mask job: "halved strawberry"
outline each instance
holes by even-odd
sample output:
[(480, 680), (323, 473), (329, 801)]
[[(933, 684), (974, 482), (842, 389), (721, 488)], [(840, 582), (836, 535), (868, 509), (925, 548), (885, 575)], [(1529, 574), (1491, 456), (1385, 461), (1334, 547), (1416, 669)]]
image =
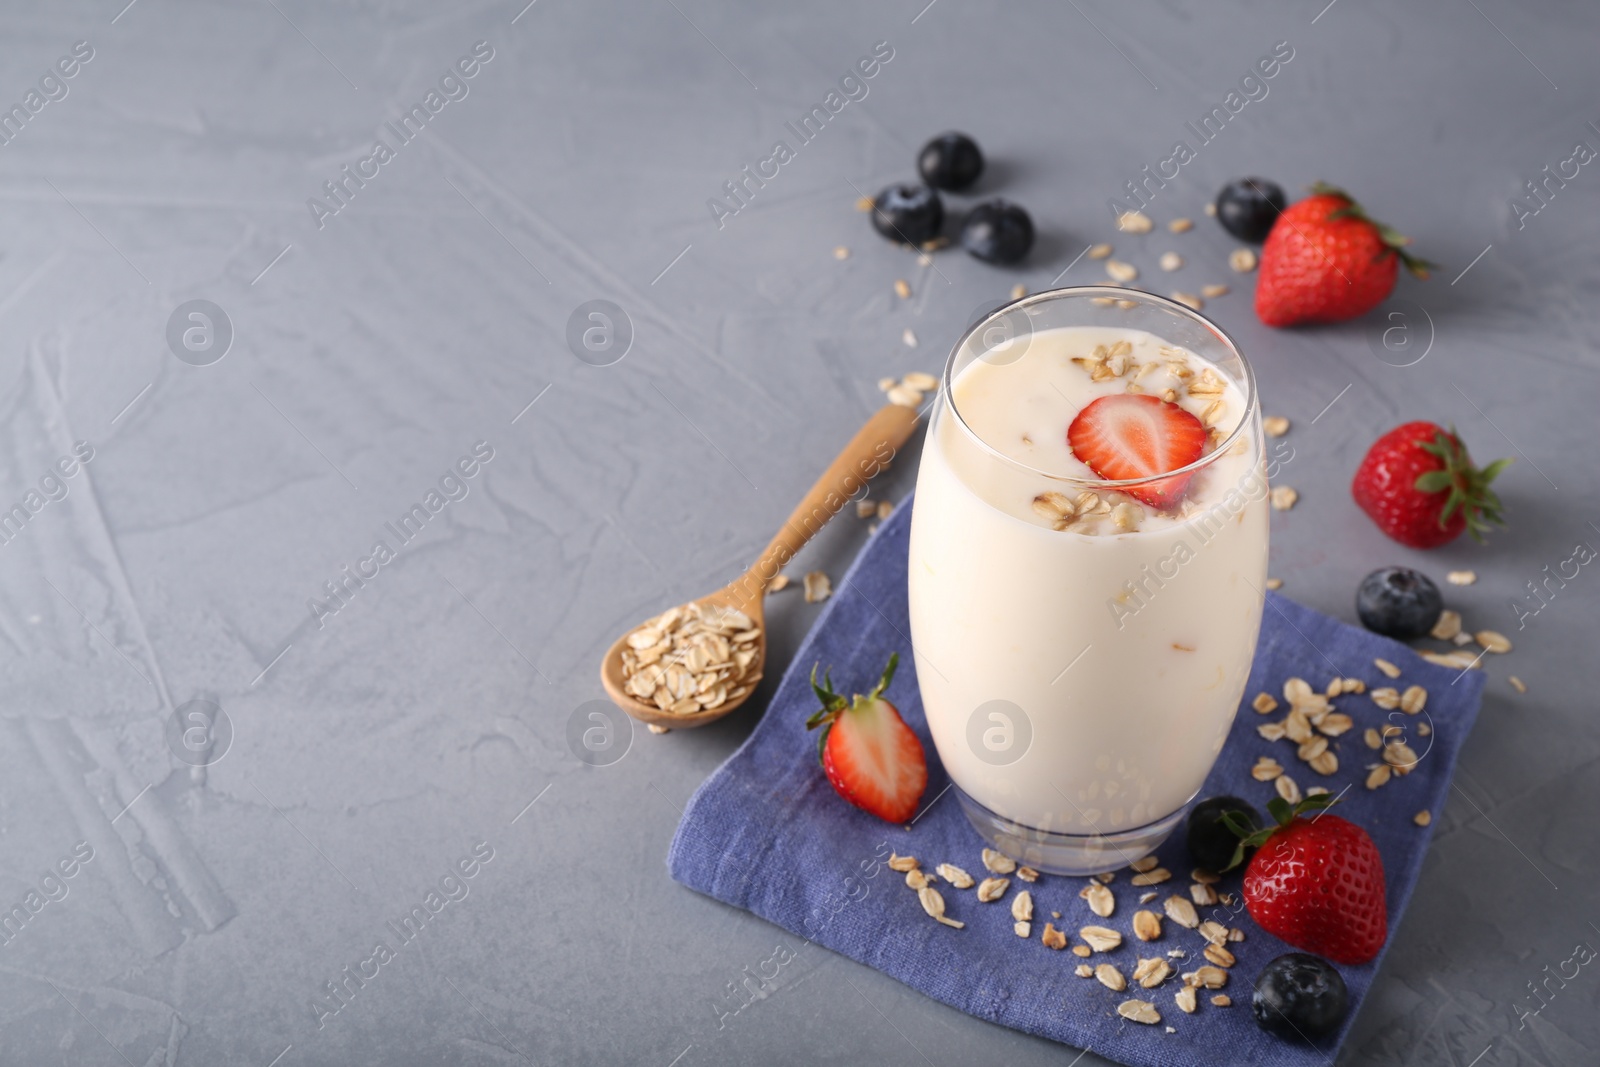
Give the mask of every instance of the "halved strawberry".
[(861, 809), (893, 823), (904, 823), (912, 817), (927, 783), (927, 766), (920, 740), (902, 720), (896, 708), (882, 696), (897, 669), (898, 656), (894, 653), (874, 690), (849, 701), (832, 690), (830, 670), (819, 686), (814, 665), (810, 682), (823, 707), (807, 719), (807, 729), (823, 728), (818, 740), (818, 757), (828, 778), (839, 795)]
[[(1076, 457), (1104, 480), (1123, 480), (1145, 478), (1186, 467), (1201, 457), (1208, 433), (1198, 418), (1177, 405), (1148, 394), (1114, 394), (1095, 399), (1078, 413), (1067, 431), (1068, 444)], [(1184, 475), (1123, 490), (1151, 507), (1170, 507), (1181, 498), (1192, 475)]]

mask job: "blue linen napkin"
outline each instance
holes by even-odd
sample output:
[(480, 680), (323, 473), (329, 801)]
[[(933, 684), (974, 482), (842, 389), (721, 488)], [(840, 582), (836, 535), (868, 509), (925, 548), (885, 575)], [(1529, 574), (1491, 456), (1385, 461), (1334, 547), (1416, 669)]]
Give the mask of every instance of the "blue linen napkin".
[[(930, 997), (980, 1018), (1082, 1048), (1135, 1067), (1189, 1067), (1196, 1064), (1258, 1064), (1286, 1067), (1332, 1063), (1383, 958), (1362, 966), (1340, 965), (1352, 1006), (1342, 1030), (1311, 1045), (1288, 1043), (1257, 1028), (1249, 1013), (1253, 979), (1270, 960), (1293, 948), (1258, 928), (1240, 902), (1237, 871), (1215, 888), (1234, 895), (1235, 904), (1198, 908), (1202, 916), (1245, 931), (1246, 940), (1228, 945), (1238, 959), (1223, 990), (1200, 990), (1198, 1012), (1186, 1016), (1173, 1002), (1182, 974), (1204, 964), (1202, 936), (1164, 918), (1161, 939), (1145, 944), (1131, 936), (1131, 916), (1146, 889), (1133, 887), (1126, 868), (1111, 883), (1117, 909), (1109, 920), (1096, 917), (1079, 896), (1083, 878), (1043, 875), (1030, 887), (1015, 879), (1002, 901), (979, 904), (974, 892), (939, 883), (950, 916), (966, 923), (959, 931), (928, 919), (902, 876), (885, 865), (891, 851), (918, 856), (925, 871), (948, 861), (982, 879), (981, 841), (950, 794), (924, 719), (910, 646), (906, 585), (910, 501), (881, 526), (842, 580), (785, 674), (769, 708), (747, 741), (693, 794), (672, 844), (667, 863), (675, 880), (896, 978)], [(1390, 941), (1414, 889), (1432, 831), (1413, 822), (1418, 812), (1441, 812), (1459, 750), (1477, 716), (1484, 680), (1482, 671), (1462, 672), (1429, 664), (1404, 645), (1336, 621), (1269, 592), (1255, 664), (1235, 725), (1201, 795), (1239, 794), (1264, 813), (1275, 787), (1252, 780), (1247, 769), (1262, 755), (1273, 755), (1303, 787), (1321, 783), (1336, 793), (1350, 785), (1336, 813), (1367, 829), (1384, 858)], [(888, 694), (921, 740), (930, 765), (924, 808), (908, 829), (888, 824), (843, 802), (825, 779), (804, 720), (817, 705), (807, 680), (814, 662), (831, 668), (836, 689), (846, 694), (871, 688), (891, 651), (900, 652), (900, 669)], [(1330, 779), (1308, 772), (1286, 741), (1268, 742), (1257, 735), (1257, 724), (1284, 715), (1258, 716), (1248, 704), (1262, 690), (1281, 696), (1283, 681), (1295, 675), (1320, 688), (1334, 676), (1362, 678), (1370, 688), (1419, 684), (1429, 690), (1426, 710), (1415, 717), (1380, 710), (1367, 695), (1348, 694), (1333, 701), (1356, 725), (1333, 742), (1341, 767)], [(1079, 926), (1098, 923), (1124, 932), (1123, 945), (1086, 962), (1115, 964), (1130, 983), (1122, 994), (1073, 973), (1081, 958), (1040, 943), (1046, 920), (1065, 930), (1075, 945)], [(1364, 729), (1389, 724), (1392, 714), (1421, 758), (1411, 774), (1370, 791), (1363, 784), (1375, 754), (1363, 741)], [(1187, 895), (1192, 867), (1180, 828), (1157, 853), (1173, 877), (1147, 907), (1158, 912), (1167, 895)], [(1139, 956), (1165, 956), (1174, 947), (1186, 952), (1162, 987), (1144, 991), (1130, 980)], [(1023, 887), (1034, 895), (1033, 935), (1025, 941), (1014, 933), (1009, 901)], [(1115, 1007), (1133, 997), (1153, 1002), (1163, 1018), (1152, 1027), (1120, 1018)], [(1400, 681), (1387, 679), (1373, 664), (1379, 656), (1403, 668)], [(1227, 1008), (1209, 1003), (1219, 991), (1233, 1000)]]

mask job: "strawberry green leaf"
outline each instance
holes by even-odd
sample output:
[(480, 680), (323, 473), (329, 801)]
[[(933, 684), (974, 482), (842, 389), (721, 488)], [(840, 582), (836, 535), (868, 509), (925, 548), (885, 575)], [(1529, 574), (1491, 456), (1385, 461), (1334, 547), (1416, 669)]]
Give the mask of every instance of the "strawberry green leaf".
[(1451, 476), (1448, 470), (1432, 470), (1418, 476), (1414, 484), (1417, 490), (1429, 493), (1438, 492), (1449, 488), (1451, 484)]
[(882, 695), (888, 688), (896, 672), (898, 664), (898, 652), (891, 654), (888, 663), (877, 684), (870, 694), (868, 698), (876, 698)]

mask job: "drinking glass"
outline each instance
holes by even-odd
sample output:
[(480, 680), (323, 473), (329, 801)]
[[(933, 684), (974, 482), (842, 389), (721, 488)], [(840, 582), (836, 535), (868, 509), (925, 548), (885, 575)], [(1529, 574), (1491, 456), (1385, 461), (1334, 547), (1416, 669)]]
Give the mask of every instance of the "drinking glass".
[[(1252, 370), (1228, 335), (1201, 314), (1170, 300), (1120, 287), (1074, 287), (1032, 294), (981, 317), (958, 341), (946, 365), (920, 465), (910, 536), (908, 578), (911, 634), (924, 707), (936, 748), (966, 815), (987, 843), (1021, 862), (1052, 873), (1087, 874), (1113, 869), (1148, 855), (1172, 832), (1197, 794), (1226, 740), (1246, 683), (1258, 637), (1268, 552), (1268, 492), (1258, 398)], [(1144, 528), (1088, 534), (1018, 512), (1017, 501), (1053, 491), (1075, 500), (1134, 501), (1128, 493), (1172, 477), (1114, 481), (1034, 467), (1005, 447), (1021, 427), (990, 417), (981, 434), (962, 416), (962, 395), (999, 372), (1026, 375), (1071, 351), (1063, 326), (1145, 332), (1206, 362), (1227, 384), (1237, 421), (1212, 430), (1212, 449), (1179, 473), (1192, 475), (1184, 501)], [(1078, 408), (1058, 387), (1062, 435)]]

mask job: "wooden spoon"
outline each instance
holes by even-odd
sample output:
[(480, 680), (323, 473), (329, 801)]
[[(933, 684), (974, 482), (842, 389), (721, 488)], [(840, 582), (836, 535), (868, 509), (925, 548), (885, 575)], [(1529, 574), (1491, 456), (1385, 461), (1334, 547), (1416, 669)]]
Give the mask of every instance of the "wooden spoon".
[[(603, 688), (618, 707), (642, 722), (670, 727), (696, 727), (716, 720), (739, 708), (757, 688), (765, 663), (764, 595), (769, 581), (868, 480), (882, 470), (915, 429), (919, 420), (915, 409), (891, 404), (874, 414), (815, 483), (753, 565), (725, 587), (692, 603), (717, 615), (732, 609), (742, 612), (758, 635), (754, 643), (755, 657), (737, 683), (744, 691), (737, 697), (730, 696), (717, 706), (682, 714), (664, 711), (652, 702), (642, 702), (626, 691), (622, 655), (637, 627), (617, 640), (605, 655), (600, 672)], [(669, 650), (660, 660), (663, 664), (678, 657), (678, 653)]]

